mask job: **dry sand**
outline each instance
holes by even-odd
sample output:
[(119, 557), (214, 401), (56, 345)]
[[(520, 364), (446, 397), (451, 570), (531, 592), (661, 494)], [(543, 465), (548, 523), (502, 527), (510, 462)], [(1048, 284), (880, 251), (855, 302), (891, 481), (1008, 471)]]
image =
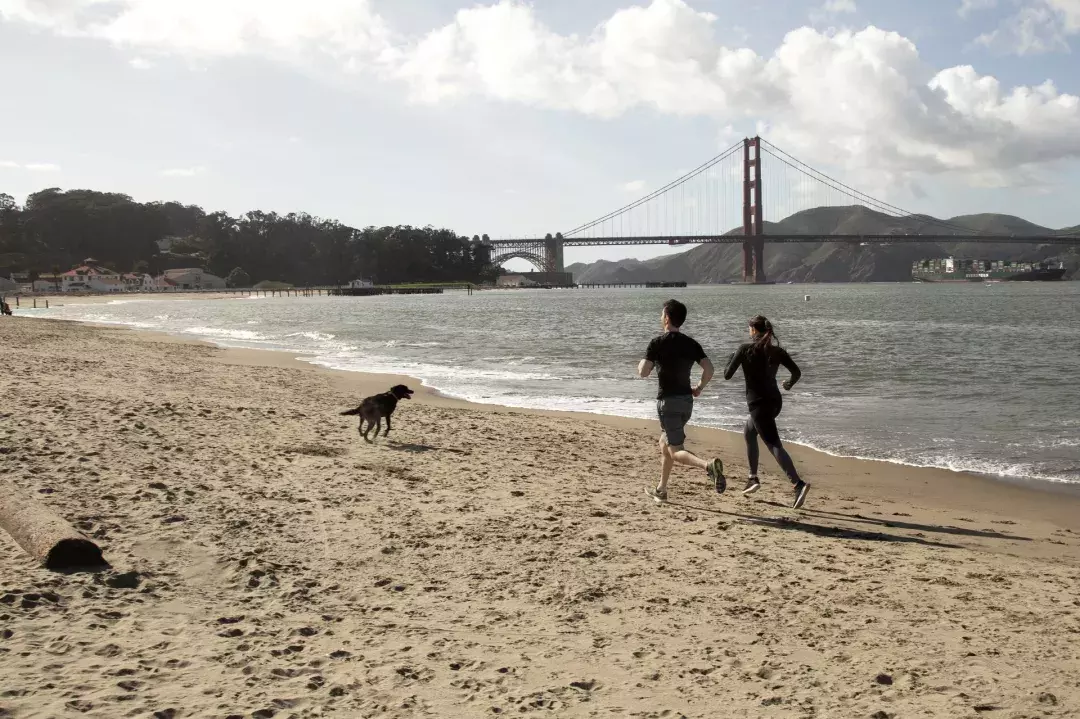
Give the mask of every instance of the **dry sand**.
[[(670, 506), (656, 507), (642, 493), (657, 472), (654, 423), (473, 406), (423, 393), (399, 407), (390, 441), (364, 444), (342, 411), (395, 378), (323, 371), (281, 354), (225, 350), (126, 330), (19, 318), (0, 322), (0, 483), (23, 487), (102, 544), (112, 570), (66, 575), (40, 569), (0, 531), (0, 717), (460, 717), (541, 714), (564, 717), (1067, 717), (1080, 715), (1080, 506), (1074, 493), (1038, 491), (956, 474), (834, 458), (798, 448), (793, 455), (814, 487), (804, 512), (787, 509), (788, 486), (769, 472), (757, 497), (716, 496), (702, 474), (676, 469)], [(693, 429), (689, 445), (706, 455), (720, 453), (736, 481), (746, 474), (739, 436)]]

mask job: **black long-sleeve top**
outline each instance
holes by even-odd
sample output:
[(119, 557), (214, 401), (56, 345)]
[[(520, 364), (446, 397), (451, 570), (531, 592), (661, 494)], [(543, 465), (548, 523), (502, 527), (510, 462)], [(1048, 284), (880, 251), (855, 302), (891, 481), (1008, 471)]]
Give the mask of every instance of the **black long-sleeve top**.
[(746, 388), (746, 398), (749, 406), (762, 401), (776, 401), (782, 399), (776, 383), (776, 376), (779, 366), (783, 365), (791, 374), (788, 387), (794, 386), (801, 378), (801, 370), (783, 347), (772, 346), (755, 350), (753, 343), (747, 343), (740, 346), (730, 358), (724, 372), (724, 379), (729, 380), (742, 365)]

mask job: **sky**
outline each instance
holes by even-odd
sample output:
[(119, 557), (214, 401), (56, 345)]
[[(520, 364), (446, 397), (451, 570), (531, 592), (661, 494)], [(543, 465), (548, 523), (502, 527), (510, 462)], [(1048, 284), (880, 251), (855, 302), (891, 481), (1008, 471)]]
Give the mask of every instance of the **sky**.
[[(123, 192), (140, 201), (174, 200), (238, 214), (248, 210), (305, 211), (356, 226), (401, 224), (446, 226), (466, 236), (527, 237), (574, 228), (667, 183), (740, 139), (757, 134), (814, 167), (900, 207), (944, 217), (994, 210), (1055, 228), (1080, 224), (1080, 62), (1080, 0), (651, 0), (481, 0), (0, 0), (0, 66), (6, 69), (0, 101), (0, 190), (17, 198), (47, 187)], [(653, 256), (670, 248), (610, 247), (566, 250), (566, 262)]]

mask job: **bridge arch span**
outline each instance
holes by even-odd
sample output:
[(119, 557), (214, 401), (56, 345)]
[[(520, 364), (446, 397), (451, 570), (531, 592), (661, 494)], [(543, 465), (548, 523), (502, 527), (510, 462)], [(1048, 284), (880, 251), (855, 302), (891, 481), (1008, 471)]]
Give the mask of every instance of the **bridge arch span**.
[(530, 263), (537, 271), (542, 272), (547, 270), (545, 258), (536, 253), (527, 251), (511, 251), (513, 252), (502, 253), (492, 257), (492, 263), (502, 266), (507, 262), (514, 259), (523, 259)]

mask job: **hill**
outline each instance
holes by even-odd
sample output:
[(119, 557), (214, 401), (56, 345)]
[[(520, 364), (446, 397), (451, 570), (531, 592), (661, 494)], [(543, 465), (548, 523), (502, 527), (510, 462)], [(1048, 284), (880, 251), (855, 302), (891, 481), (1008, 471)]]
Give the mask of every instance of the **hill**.
[(1055, 234), (1054, 230), (1030, 222), (1016, 216), (988, 213), (982, 214), (958, 216), (946, 220), (950, 224), (969, 228), (975, 232), (994, 234), (1035, 235), (1042, 234)]
[[(911, 263), (922, 258), (981, 255), (1018, 260), (1062, 259), (1070, 268), (1070, 275), (1075, 275), (1080, 264), (1079, 248), (1070, 251), (1058, 246), (1011, 244), (987, 246), (976, 243), (930, 243), (858, 246), (847, 243), (770, 244), (765, 252), (767, 278), (780, 282), (891, 282), (910, 281)], [(944, 221), (924, 216), (893, 217), (861, 206), (815, 208), (797, 213), (777, 223), (766, 223), (765, 232), (772, 234), (916, 234), (922, 232), (942, 232), (946, 223), (976, 233), (1003, 234), (1055, 234), (1052, 230), (1009, 215), (985, 214), (954, 217)], [(630, 259), (613, 262), (604, 260), (588, 264), (578, 263), (568, 269), (579, 283), (666, 281), (685, 281), (692, 284), (737, 282), (742, 280), (742, 246), (713, 244), (697, 246), (685, 252), (644, 261)]]

